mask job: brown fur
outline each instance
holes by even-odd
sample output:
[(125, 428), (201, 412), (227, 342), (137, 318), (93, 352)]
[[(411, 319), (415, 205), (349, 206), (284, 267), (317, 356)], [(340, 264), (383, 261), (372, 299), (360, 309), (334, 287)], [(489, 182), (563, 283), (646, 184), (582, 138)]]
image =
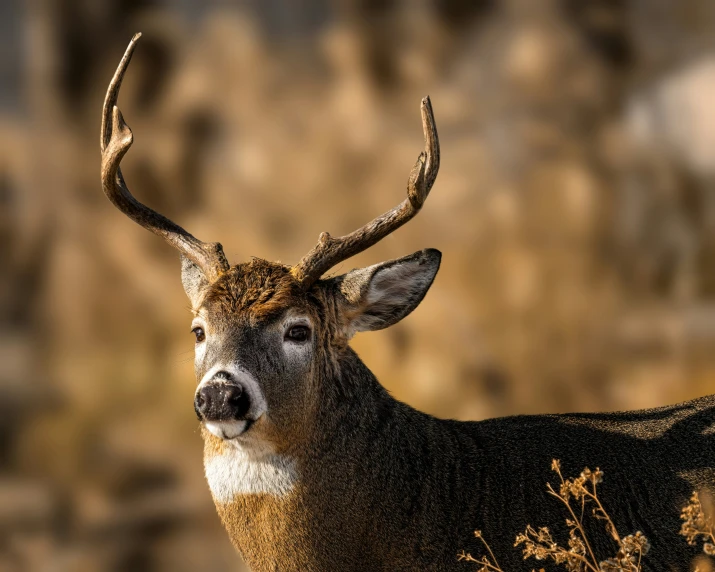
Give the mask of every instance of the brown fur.
[(298, 283), (292, 278), (289, 267), (255, 258), (249, 262), (235, 266), (223, 274), (207, 289), (204, 304), (212, 306), (217, 313), (230, 314), (240, 312), (249, 312), (254, 320), (267, 319), (299, 301), (302, 293)]

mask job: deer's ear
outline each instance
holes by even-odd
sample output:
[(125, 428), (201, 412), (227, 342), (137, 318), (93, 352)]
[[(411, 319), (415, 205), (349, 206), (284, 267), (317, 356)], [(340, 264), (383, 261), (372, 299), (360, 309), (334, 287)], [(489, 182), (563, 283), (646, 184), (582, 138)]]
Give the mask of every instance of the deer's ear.
[(415, 309), (425, 296), (435, 277), (440, 265), (441, 253), (434, 249), (427, 249), (399, 259), (386, 262), (362, 269), (358, 269), (336, 279), (341, 297), (341, 311), (350, 336), (359, 331), (370, 331), (383, 329), (399, 321)]
[(193, 308), (198, 308), (205, 289), (208, 285), (208, 281), (201, 269), (185, 256), (181, 254), (182, 274), (181, 276), (184, 289), (191, 302)]

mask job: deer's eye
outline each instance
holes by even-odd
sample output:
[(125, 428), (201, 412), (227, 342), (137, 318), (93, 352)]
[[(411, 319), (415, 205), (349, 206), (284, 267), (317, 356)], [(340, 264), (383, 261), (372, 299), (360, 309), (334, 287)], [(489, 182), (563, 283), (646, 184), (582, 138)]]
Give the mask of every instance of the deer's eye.
[(204, 342), (205, 338), (205, 333), (202, 327), (196, 327), (191, 330), (195, 335), (196, 339), (196, 343)]
[(294, 325), (288, 329), (285, 335), (285, 339), (294, 342), (304, 342), (308, 340), (310, 335), (310, 329), (305, 325)]

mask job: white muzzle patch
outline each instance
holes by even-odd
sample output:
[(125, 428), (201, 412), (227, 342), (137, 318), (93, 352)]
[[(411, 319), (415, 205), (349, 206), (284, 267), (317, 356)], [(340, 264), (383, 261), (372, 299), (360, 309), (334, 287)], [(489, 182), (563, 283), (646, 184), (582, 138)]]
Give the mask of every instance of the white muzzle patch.
[(204, 423), (207, 430), (215, 436), (222, 439), (227, 440), (235, 439), (244, 433), (249, 426), (249, 422), (245, 420), (236, 420), (232, 421), (205, 421)]

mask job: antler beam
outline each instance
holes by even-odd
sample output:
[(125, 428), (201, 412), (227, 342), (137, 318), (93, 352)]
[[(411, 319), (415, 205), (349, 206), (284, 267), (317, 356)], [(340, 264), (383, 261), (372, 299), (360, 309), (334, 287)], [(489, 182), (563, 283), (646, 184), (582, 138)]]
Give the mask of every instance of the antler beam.
[(402, 203), (350, 234), (335, 239), (326, 232), (322, 233), (316, 246), (292, 268), (292, 273), (306, 289), (316, 282), (324, 273), (337, 264), (367, 249), (412, 219), (421, 209), (430, 191), (438, 173), (440, 158), (439, 142), (431, 104), (429, 97), (425, 97), (421, 104), (421, 111), (425, 145), (425, 151), (420, 154), (409, 175), (407, 187), (407, 197)]
[(103, 107), (100, 148), (102, 155), (101, 176), (104, 193), (117, 208), (138, 224), (163, 238), (199, 267), (210, 282), (215, 280), (220, 274), (230, 267), (219, 243), (204, 243), (170, 220), (136, 200), (128, 189), (121, 173), (120, 162), (133, 143), (133, 133), (125, 122), (117, 105), (117, 101), (122, 81), (137, 42), (142, 35), (138, 33), (132, 38), (118, 67), (109, 85)]

